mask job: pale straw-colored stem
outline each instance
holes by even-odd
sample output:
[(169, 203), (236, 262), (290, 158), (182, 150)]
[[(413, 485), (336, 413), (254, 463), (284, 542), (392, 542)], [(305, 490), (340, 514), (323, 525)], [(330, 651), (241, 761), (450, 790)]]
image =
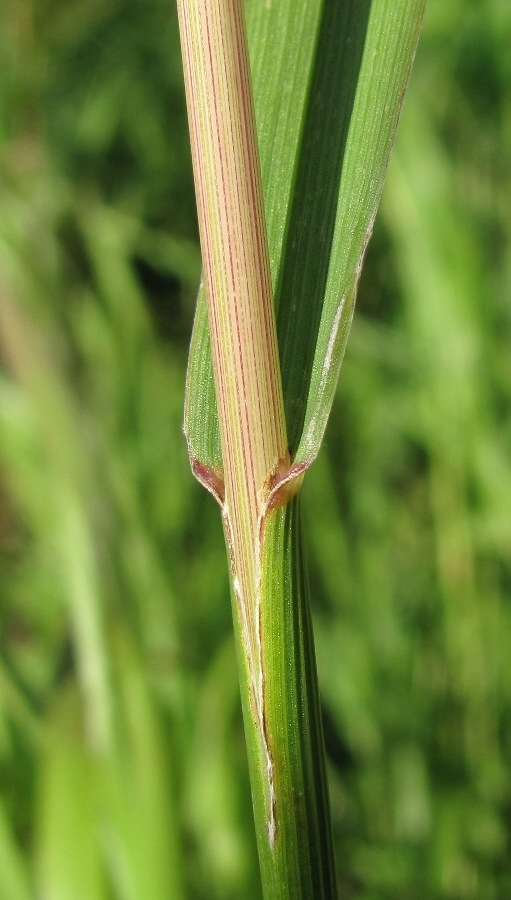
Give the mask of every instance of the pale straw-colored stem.
[(251, 686), (251, 709), (258, 726), (262, 756), (267, 774), (268, 834), (273, 837), (272, 809), (274, 800), (272, 758), (265, 727), (263, 650), (261, 640), (260, 560), (264, 518), (276, 485), (289, 469), (289, 462), (265, 222), (243, 5), (242, 0), (177, 0), (205, 285), (207, 298), (223, 464), (224, 493), (219, 491), (231, 561), (231, 573)]

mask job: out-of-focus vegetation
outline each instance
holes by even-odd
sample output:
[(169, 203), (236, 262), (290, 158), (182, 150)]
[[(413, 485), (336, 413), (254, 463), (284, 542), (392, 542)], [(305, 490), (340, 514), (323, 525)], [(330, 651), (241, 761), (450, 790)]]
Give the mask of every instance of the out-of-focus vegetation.
[[(216, 506), (189, 474), (181, 425), (186, 352), (200, 267), (174, 5), (163, 1), (13, 0), (0, 10), (0, 898), (161, 899), (260, 897), (221, 527)], [(303, 488), (341, 897), (363, 900), (500, 900), (511, 895), (511, 351), (511, 9), (505, 0), (431, 0), (380, 213), (361, 284), (357, 311), (325, 447)]]

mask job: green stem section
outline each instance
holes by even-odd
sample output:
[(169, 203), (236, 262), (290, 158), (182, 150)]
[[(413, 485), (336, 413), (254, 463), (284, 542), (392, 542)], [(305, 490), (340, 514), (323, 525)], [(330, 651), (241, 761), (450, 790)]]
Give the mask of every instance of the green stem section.
[(288, 504), (270, 513), (267, 519), (262, 554), (262, 614), (261, 629), (265, 678), (264, 691), (265, 726), (273, 767), (275, 835), (273, 845), (267, 839), (266, 829), (260, 827), (265, 815), (264, 759), (256, 736), (248, 689), (248, 675), (236, 605), (234, 609), (242, 690), (242, 697), (263, 889), (265, 900), (329, 900), (336, 897), (335, 870), (330, 820), (330, 810), (324, 758), (324, 748), (313, 637), (309, 603), (309, 591), (303, 555), (300, 508), (300, 498), (297, 493)]

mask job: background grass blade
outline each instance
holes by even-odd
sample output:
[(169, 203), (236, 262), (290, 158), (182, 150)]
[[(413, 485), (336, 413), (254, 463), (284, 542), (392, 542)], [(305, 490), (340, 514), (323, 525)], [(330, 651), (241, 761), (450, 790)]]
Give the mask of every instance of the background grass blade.
[(30, 900), (30, 880), (25, 862), (12, 832), (11, 822), (2, 803), (0, 807), (0, 894), (15, 900)]
[[(76, 689), (70, 689), (60, 702), (59, 708), (54, 711), (48, 731), (49, 740), (41, 773), (38, 802), (39, 823), (38, 881), (41, 897), (54, 897), (58, 900), (81, 893), (87, 896), (101, 898), (106, 897), (96, 824), (96, 783), (93, 760), (85, 747), (80, 734), (82, 719), (79, 697)], [(80, 844), (75, 839), (76, 832), (80, 832)]]

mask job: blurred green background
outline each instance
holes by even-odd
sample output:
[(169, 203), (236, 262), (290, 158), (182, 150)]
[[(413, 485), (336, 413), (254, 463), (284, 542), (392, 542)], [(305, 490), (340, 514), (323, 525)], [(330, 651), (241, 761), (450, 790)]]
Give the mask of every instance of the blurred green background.
[[(162, 900), (260, 897), (220, 517), (213, 501), (190, 476), (181, 425), (187, 349), (200, 268), (175, 9), (167, 0), (9, 0), (0, 12), (0, 900)], [(508, 0), (431, 0), (378, 220), (361, 283), (357, 310), (324, 450), (306, 478), (303, 491), (320, 682), (323, 700), (340, 894), (358, 900), (504, 900), (511, 895), (511, 11)]]

